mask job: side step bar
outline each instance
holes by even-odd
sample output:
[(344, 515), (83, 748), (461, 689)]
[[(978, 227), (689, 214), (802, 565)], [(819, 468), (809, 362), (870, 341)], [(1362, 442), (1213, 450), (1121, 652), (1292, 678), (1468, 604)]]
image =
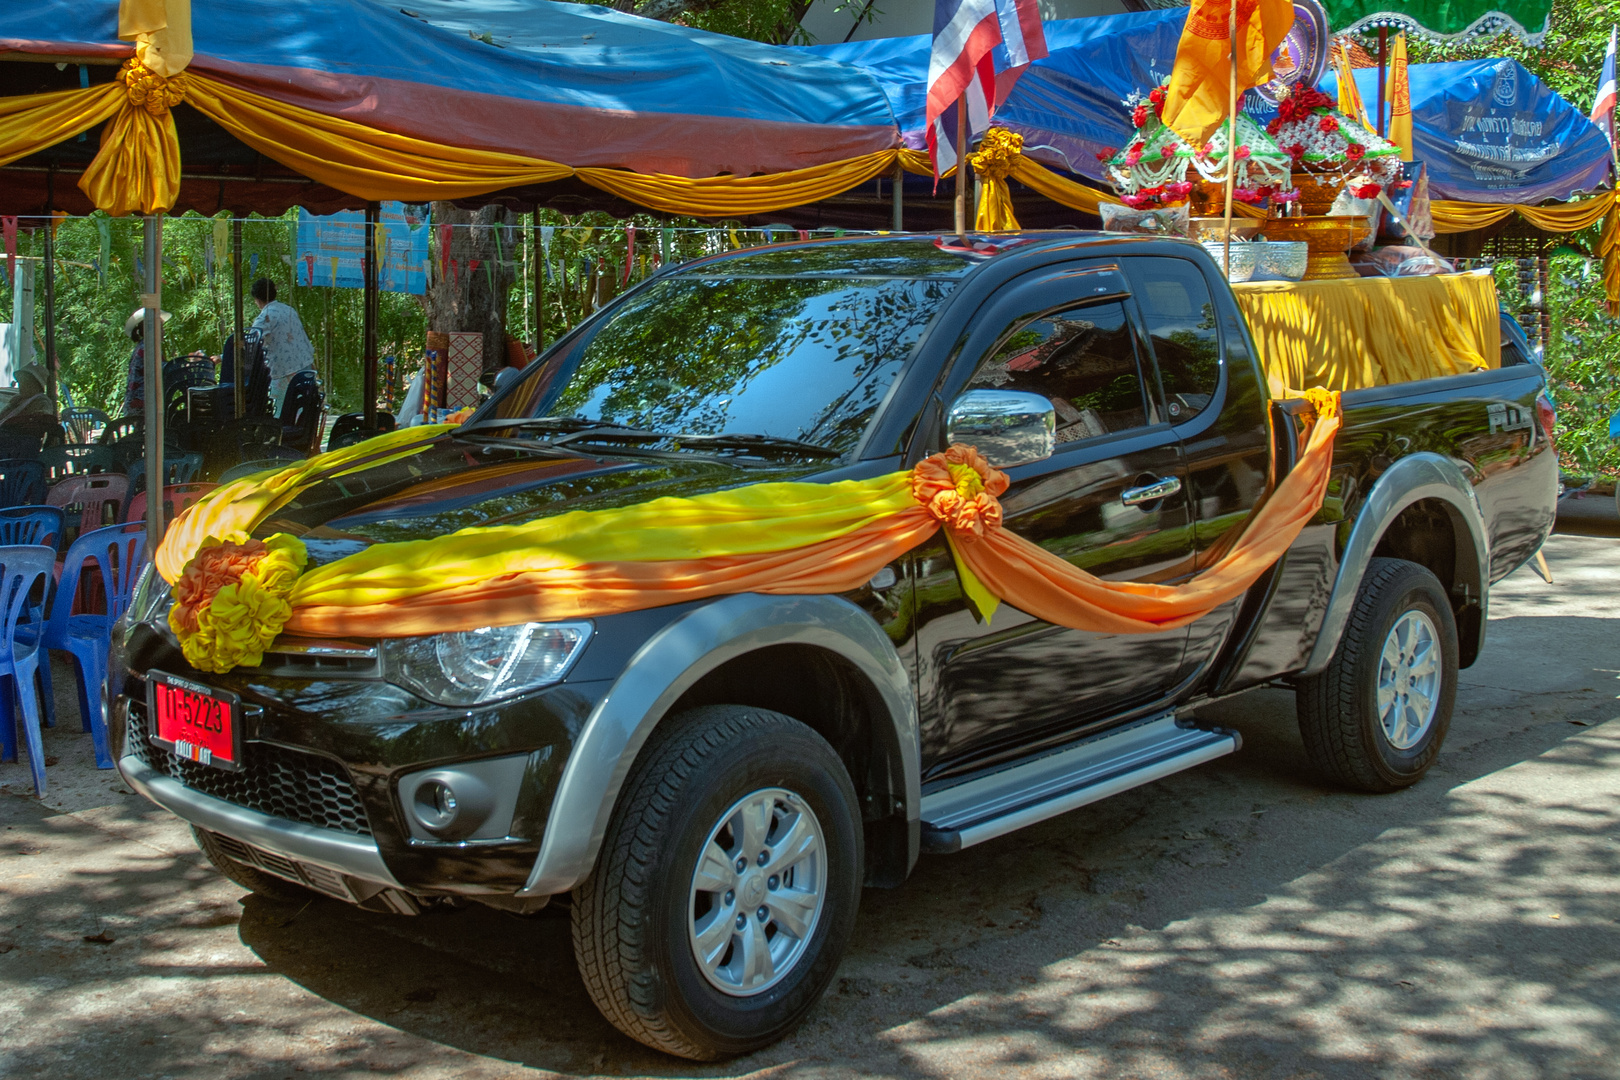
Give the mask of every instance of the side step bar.
[(922, 802), (922, 851), (948, 854), (1237, 751), (1242, 737), (1234, 730), (1181, 727), (1171, 714), (1116, 732), (1106, 733), (1057, 752), (924, 795)]

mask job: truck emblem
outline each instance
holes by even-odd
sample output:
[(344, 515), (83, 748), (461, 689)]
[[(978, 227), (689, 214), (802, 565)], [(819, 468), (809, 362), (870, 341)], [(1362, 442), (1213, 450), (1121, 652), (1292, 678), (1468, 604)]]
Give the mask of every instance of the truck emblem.
[(1489, 433), (1529, 429), (1532, 425), (1529, 411), (1516, 405), (1504, 403), (1494, 403), (1487, 406)]

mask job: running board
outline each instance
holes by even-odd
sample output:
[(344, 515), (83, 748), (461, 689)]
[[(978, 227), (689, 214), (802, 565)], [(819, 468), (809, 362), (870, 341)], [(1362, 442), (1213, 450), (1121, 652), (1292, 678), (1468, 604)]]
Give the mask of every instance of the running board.
[(1236, 731), (1181, 727), (1170, 714), (1118, 731), (1092, 738), (1063, 750), (925, 795), (922, 800), (922, 851), (949, 854), (1236, 751), (1242, 742)]

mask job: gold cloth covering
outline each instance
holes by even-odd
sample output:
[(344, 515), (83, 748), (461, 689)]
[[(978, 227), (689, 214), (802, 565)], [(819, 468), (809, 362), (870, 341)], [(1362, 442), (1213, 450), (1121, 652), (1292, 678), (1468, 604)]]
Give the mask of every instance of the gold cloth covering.
[(1464, 373), (1500, 366), (1500, 328), (1495, 280), (1482, 274), (1454, 274), (1425, 277), (1340, 279), (1323, 281), (1244, 283), (1232, 287), (1246, 317), (1274, 396), (1311, 387), (1343, 391)]

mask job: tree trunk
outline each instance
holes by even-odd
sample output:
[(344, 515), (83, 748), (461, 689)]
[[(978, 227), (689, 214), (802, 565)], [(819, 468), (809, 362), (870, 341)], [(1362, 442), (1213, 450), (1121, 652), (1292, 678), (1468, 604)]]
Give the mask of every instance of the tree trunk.
[(483, 371), (487, 375), (500, 370), (506, 363), (505, 333), (508, 295), (516, 280), (516, 260), (521, 254), (518, 234), (510, 224), (508, 211), (503, 206), (486, 206), (475, 212), (462, 209), (449, 202), (432, 203), (433, 225), (451, 224), (450, 265), (445, 264), (443, 253), (436, 250), (425, 302), (429, 331), (474, 331), (483, 333)]

